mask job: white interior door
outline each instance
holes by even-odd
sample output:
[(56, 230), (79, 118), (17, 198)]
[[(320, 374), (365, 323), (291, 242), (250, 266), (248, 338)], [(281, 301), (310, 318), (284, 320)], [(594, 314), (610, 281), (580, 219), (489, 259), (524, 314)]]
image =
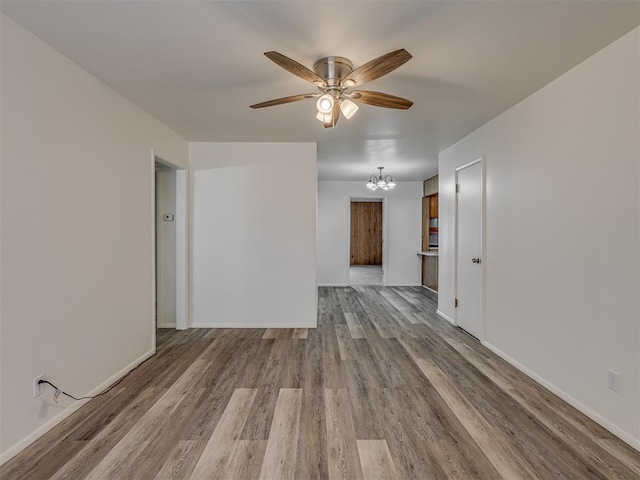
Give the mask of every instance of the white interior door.
[(482, 325), (482, 214), (482, 165), (481, 160), (460, 168), (457, 172), (457, 224), (456, 247), (456, 265), (457, 270), (456, 281), (456, 324), (480, 340), (481, 339)]

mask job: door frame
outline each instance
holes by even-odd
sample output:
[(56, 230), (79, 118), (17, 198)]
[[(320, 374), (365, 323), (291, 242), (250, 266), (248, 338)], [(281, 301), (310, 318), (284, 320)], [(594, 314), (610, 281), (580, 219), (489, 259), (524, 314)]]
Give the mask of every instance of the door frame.
[[(481, 220), (480, 225), (481, 231), (480, 240), (481, 264), (480, 262), (481, 273), (480, 277), (481, 281), (480, 292), (481, 303), (480, 308), (480, 334), (479, 341), (483, 342), (486, 337), (485, 328), (486, 283), (486, 271), (485, 267), (486, 259), (486, 228), (485, 224), (486, 214), (486, 189), (485, 185), (486, 173), (486, 156), (482, 155), (475, 159), (459, 166), (455, 168), (454, 181), (454, 193), (455, 197), (454, 216), (454, 267), (453, 276), (454, 286), (453, 290), (454, 294), (454, 302), (458, 297), (458, 198), (457, 189), (459, 172), (469, 167), (480, 164), (481, 201), (480, 210)], [(457, 309), (454, 305), (454, 313), (453, 318), (455, 326), (459, 326), (457, 319)]]
[(383, 224), (382, 233), (382, 268), (383, 272), (382, 281), (382, 286), (387, 286), (388, 282), (387, 254), (388, 238), (388, 205), (386, 196), (377, 196), (369, 197), (353, 196), (349, 195), (347, 198), (346, 208), (347, 214), (347, 232), (346, 265), (345, 286), (351, 286), (350, 273), (350, 265), (351, 229), (351, 202), (381, 200), (382, 206), (382, 220)]
[(152, 311), (151, 316), (154, 349), (156, 344), (156, 299), (156, 261), (156, 178), (155, 165), (157, 161), (176, 170), (176, 213), (175, 217), (176, 231), (176, 330), (182, 330), (190, 328), (190, 321), (188, 304), (189, 292), (188, 269), (188, 215), (189, 211), (188, 184), (188, 168), (167, 160), (152, 149), (150, 159), (151, 197), (151, 244), (152, 260), (151, 277), (152, 281), (151, 298)]

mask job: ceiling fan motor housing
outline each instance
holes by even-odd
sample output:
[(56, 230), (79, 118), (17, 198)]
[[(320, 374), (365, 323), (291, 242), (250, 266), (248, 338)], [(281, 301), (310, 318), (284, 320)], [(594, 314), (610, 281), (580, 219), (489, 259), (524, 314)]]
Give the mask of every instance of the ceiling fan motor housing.
[(330, 56), (319, 59), (314, 65), (313, 69), (315, 73), (326, 80), (328, 86), (338, 86), (341, 80), (348, 76), (353, 70), (353, 64), (347, 58), (336, 56)]

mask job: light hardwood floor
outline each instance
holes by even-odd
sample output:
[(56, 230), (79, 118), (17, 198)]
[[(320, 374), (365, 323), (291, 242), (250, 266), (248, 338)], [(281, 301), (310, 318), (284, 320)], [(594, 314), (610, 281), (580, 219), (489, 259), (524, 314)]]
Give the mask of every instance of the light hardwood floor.
[(435, 316), (436, 296), (422, 288), (361, 287), (319, 289), (318, 329), (274, 329), (158, 331), (158, 355), (140, 367), (110, 393), (92, 401), (0, 468), (1, 480), (82, 479), (332, 479), (557, 479), (640, 479), (640, 454), (478, 344), (474, 339)]

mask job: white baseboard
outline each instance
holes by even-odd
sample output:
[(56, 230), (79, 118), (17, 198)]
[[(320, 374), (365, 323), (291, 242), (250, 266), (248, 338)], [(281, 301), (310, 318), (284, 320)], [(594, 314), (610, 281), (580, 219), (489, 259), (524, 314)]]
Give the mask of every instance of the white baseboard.
[(391, 287), (415, 287), (422, 286), (422, 284), (420, 283), (410, 283), (396, 284), (388, 283), (384, 286)]
[(454, 325), (456, 325), (453, 319), (448, 316), (439, 310), (437, 310), (436, 313), (441, 317), (449, 322)]
[[(91, 400), (85, 400), (76, 402), (49, 420), (37, 429), (0, 454), (0, 465), (5, 463), (21, 451), (64, 420), (79, 408)], [(155, 353), (155, 347), (125, 367), (107, 380), (84, 395), (85, 396), (91, 396), (99, 393), (117, 381)]]
[(275, 329), (282, 328), (317, 328), (317, 322), (312, 323), (306, 324), (267, 323), (269, 324), (261, 323), (196, 323), (192, 324), (191, 328), (209, 328), (242, 329), (266, 329), (271, 328)]
[(559, 397), (566, 402), (619, 438), (640, 452), (640, 440), (611, 422), (553, 384), (546, 380), (488, 342), (482, 340), (482, 344), (494, 353), (524, 373), (536, 382)]
[(158, 323), (157, 328), (163, 328), (176, 329), (176, 324), (159, 324)]
[(320, 287), (348, 287), (351, 285), (348, 283), (318, 283), (317, 286)]

